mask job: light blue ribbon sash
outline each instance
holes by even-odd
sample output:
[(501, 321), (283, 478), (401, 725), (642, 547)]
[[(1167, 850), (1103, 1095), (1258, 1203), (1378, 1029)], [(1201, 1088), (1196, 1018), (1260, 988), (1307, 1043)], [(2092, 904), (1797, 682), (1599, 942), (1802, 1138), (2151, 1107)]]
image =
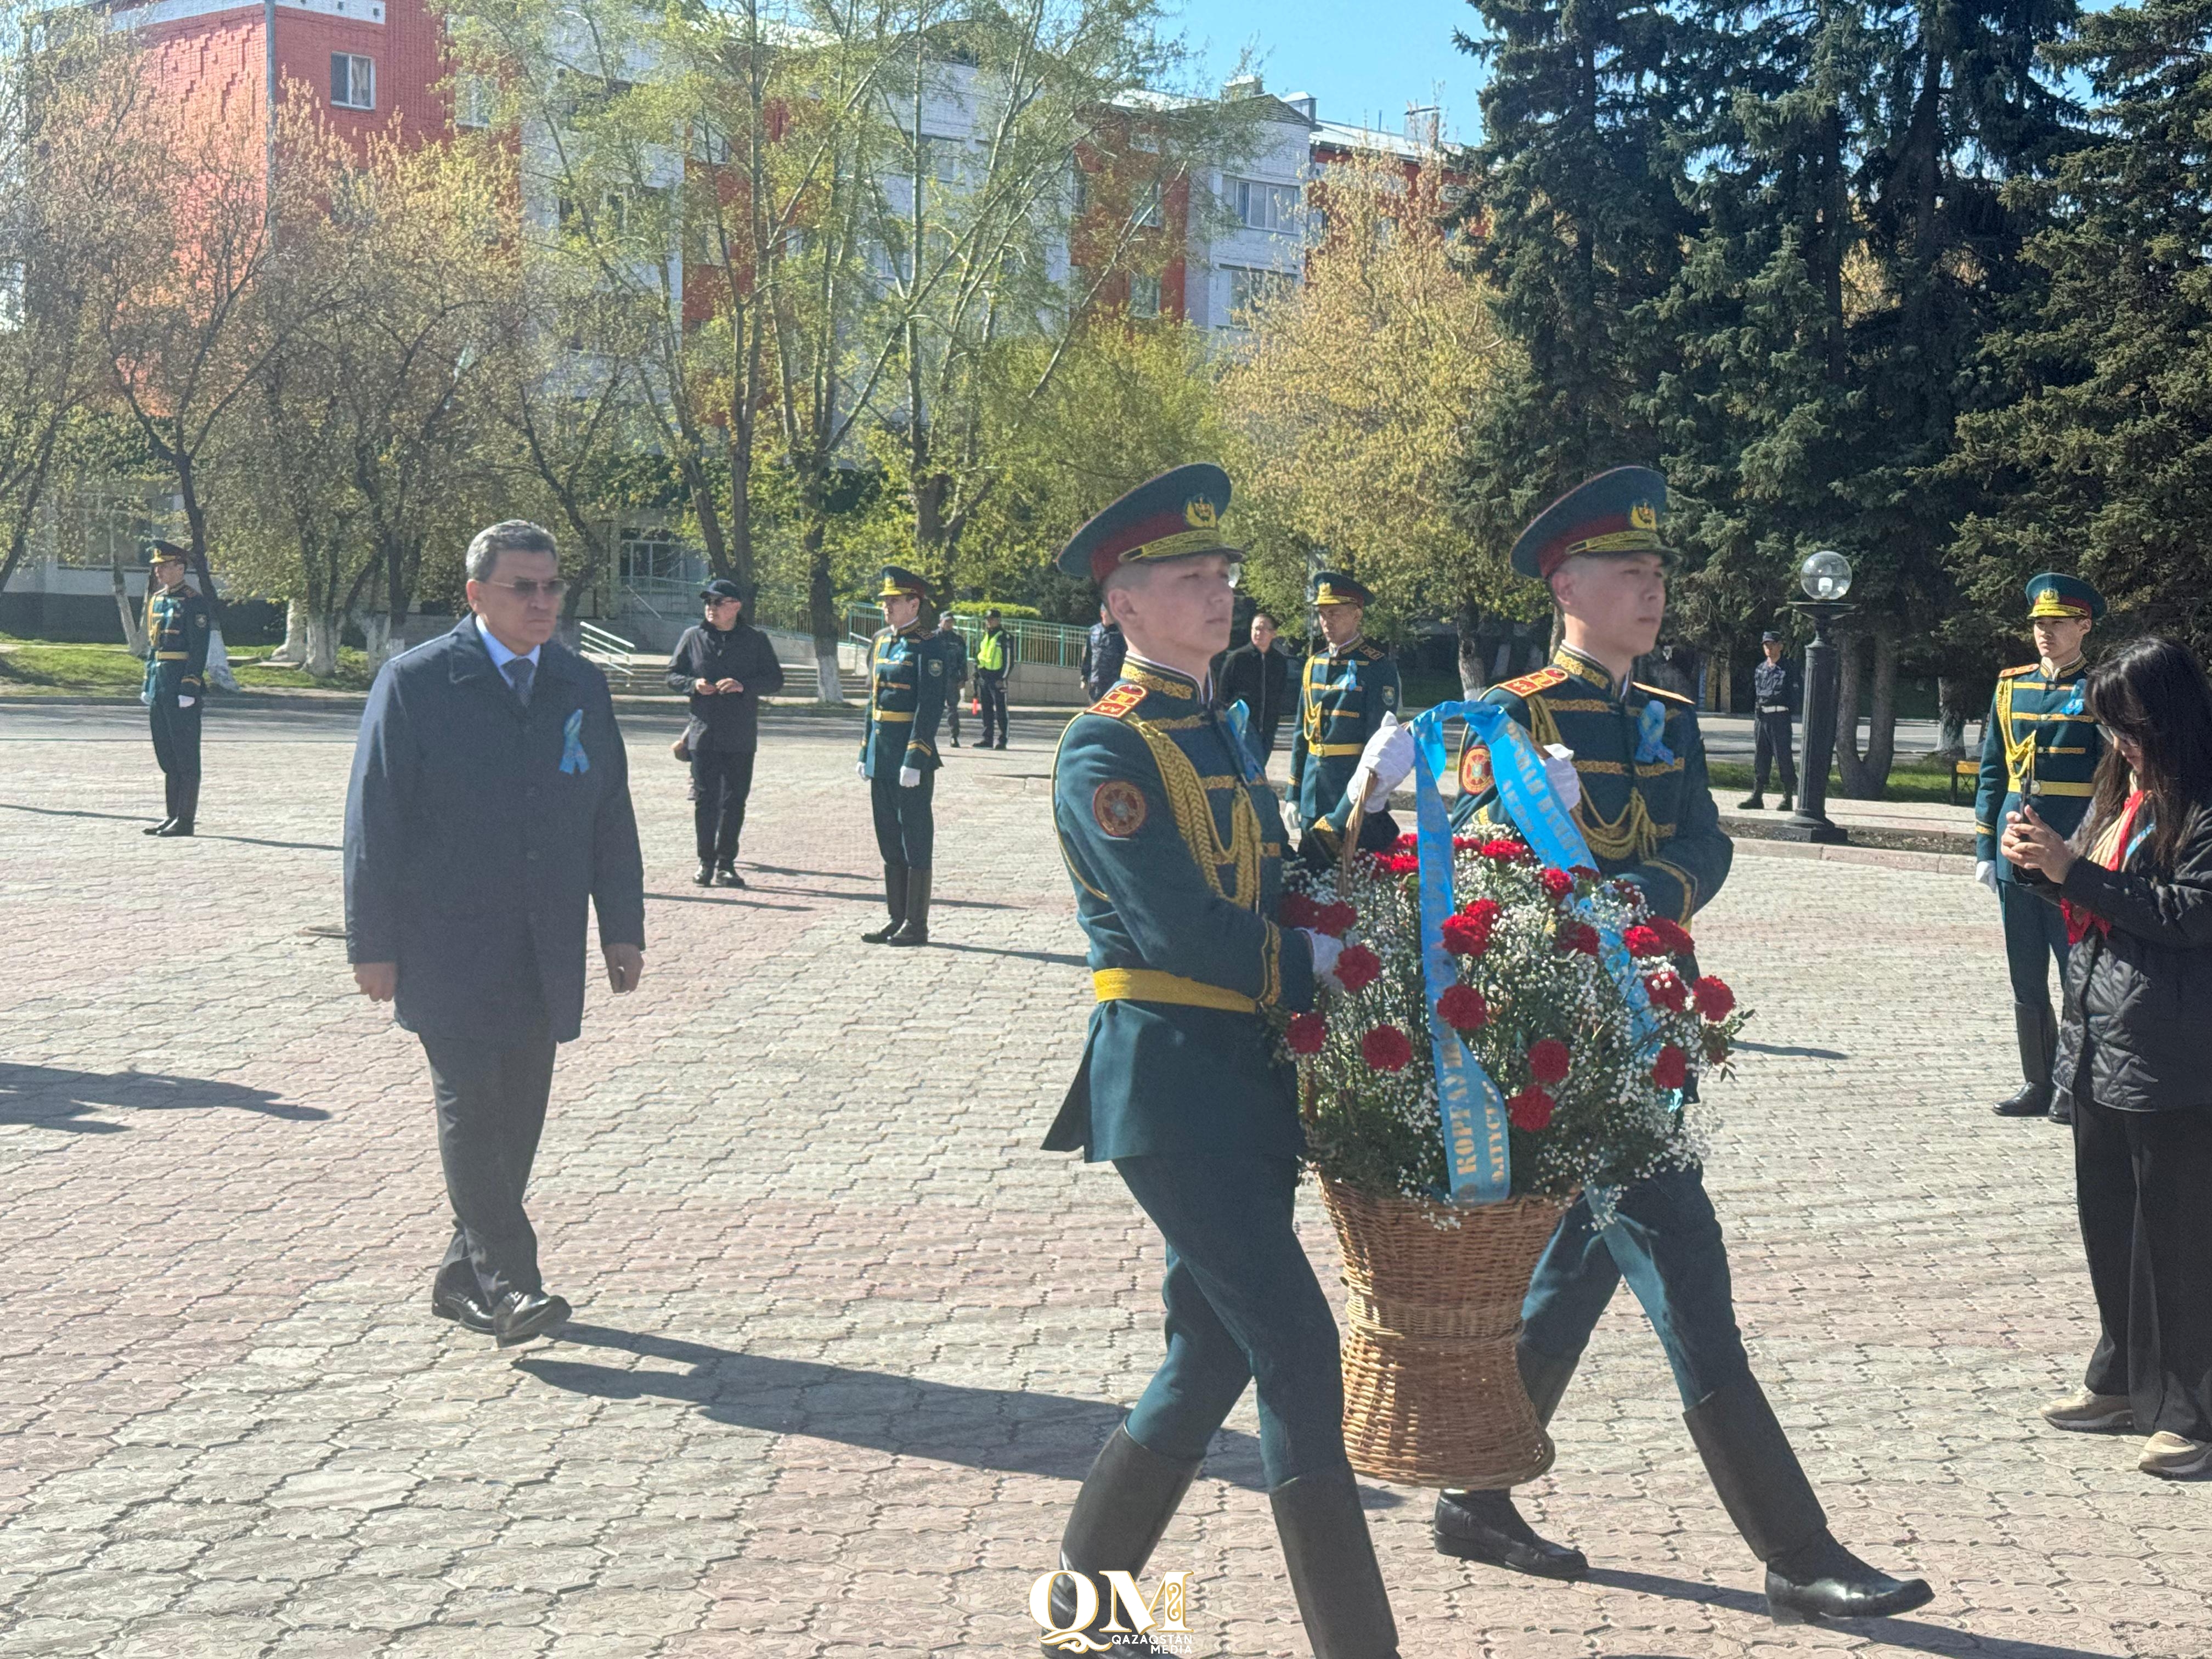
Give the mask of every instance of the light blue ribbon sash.
[[(1500, 804), (1542, 863), (1565, 870), (1596, 865), (1584, 838), (1545, 777), (1542, 761), (1528, 734), (1500, 704), (1462, 702), (1436, 705), (1413, 719), (1420, 932), (1426, 994), (1451, 1201), (1480, 1206), (1503, 1201), (1510, 1195), (1510, 1141), (1504, 1101), (1492, 1078), (1437, 1011), (1440, 998), (1458, 979), (1457, 966), (1443, 942), (1443, 922), (1455, 911), (1453, 836), (1437, 781), (1444, 769), (1443, 726), (1455, 717), (1467, 722), (1468, 743), (1486, 746)], [(1595, 923), (1602, 959), (1630, 1003), (1640, 1047), (1656, 1026), (1644, 982), (1616, 929)]]
[(580, 731), (584, 715), (580, 708), (571, 712), (563, 726), (564, 746), (558, 769), (563, 774), (576, 775), (588, 772), (591, 763), (580, 740)]

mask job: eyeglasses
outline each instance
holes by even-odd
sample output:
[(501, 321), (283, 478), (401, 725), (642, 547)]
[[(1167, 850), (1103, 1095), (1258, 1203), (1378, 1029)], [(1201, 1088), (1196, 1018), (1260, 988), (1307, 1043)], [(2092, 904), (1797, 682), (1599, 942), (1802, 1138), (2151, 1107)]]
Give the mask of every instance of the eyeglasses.
[(556, 578), (542, 581), (526, 580), (500, 581), (488, 580), (479, 585), (507, 589), (526, 603), (542, 596), (549, 600), (559, 601), (565, 594), (570, 584), (564, 579)]
[(2110, 726), (2099, 722), (2097, 728), (2105, 742), (2117, 745), (2124, 744), (2133, 746), (2139, 741), (2131, 735), (2117, 730)]

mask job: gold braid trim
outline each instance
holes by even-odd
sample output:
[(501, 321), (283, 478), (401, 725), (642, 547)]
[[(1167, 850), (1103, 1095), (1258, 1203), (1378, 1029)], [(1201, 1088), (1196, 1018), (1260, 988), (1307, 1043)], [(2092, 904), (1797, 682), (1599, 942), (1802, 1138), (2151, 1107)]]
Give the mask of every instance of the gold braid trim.
[(1575, 806), (1573, 817), (1582, 828), (1591, 851), (1601, 860), (1644, 862), (1657, 848), (1665, 836), (1651, 818), (1640, 792), (1632, 789), (1627, 804), (1617, 818), (1608, 822), (1597, 816), (1589, 796), (1585, 793)]
[(1281, 992), (1281, 962), (1282, 939), (1279, 927), (1273, 922), (1263, 921), (1264, 933), (1262, 949), (1262, 990), (1258, 1000), (1261, 1006), (1272, 1006), (1279, 1001)]
[[(1256, 911), (1261, 896), (1261, 827), (1248, 790), (1239, 790), (1231, 800), (1231, 845), (1222, 846), (1206, 788), (1193, 763), (1173, 741), (1160, 734), (1151, 723), (1129, 717), (1125, 723), (1142, 736), (1155, 760), (1178, 830), (1215, 896)], [(1224, 890), (1219, 872), (1224, 866), (1234, 866), (1235, 891)]]
[(2014, 734), (2013, 696), (2014, 682), (2000, 679), (1996, 695), (1999, 731), (2005, 752), (2010, 792), (2024, 793), (2033, 778), (2036, 729), (2032, 724), (2025, 738), (2015, 740)]

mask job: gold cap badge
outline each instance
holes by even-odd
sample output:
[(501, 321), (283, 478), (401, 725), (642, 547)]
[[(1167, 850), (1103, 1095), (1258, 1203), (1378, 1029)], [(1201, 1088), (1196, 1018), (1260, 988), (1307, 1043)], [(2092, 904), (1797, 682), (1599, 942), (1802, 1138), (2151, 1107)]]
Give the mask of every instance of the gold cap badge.
[(1187, 524), (1194, 529), (1211, 530), (1217, 528), (1218, 516), (1214, 504), (1206, 498), (1198, 497), (1187, 501), (1184, 515)]
[(1639, 501), (1632, 506), (1630, 515), (1632, 525), (1638, 530), (1655, 531), (1657, 525), (1657, 515), (1656, 508), (1650, 502)]

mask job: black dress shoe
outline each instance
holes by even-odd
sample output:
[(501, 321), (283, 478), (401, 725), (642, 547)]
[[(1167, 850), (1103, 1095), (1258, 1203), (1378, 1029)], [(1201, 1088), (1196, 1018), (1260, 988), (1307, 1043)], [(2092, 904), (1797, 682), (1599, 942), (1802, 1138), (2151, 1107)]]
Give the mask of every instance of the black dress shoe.
[(478, 1294), (441, 1283), (434, 1287), (430, 1308), (434, 1316), (454, 1322), (465, 1329), (479, 1334), (493, 1334), (495, 1328), (493, 1316)]
[(558, 1328), (570, 1318), (573, 1310), (563, 1298), (544, 1292), (510, 1291), (502, 1297), (493, 1314), (493, 1333), (500, 1347), (515, 1346)]
[(2016, 1093), (1997, 1103), (1991, 1109), (1995, 1115), (2004, 1117), (2030, 1117), (2048, 1115), (2052, 1103), (2052, 1091), (2047, 1085), (2029, 1083), (2023, 1085)]
[(1779, 1623), (1802, 1622), (1808, 1618), (1862, 1618), (1893, 1615), (1921, 1607), (1933, 1599), (1934, 1591), (1924, 1579), (1896, 1579), (1858, 1559), (1824, 1528), (1811, 1540), (1768, 1563), (1765, 1586), (1771, 1615)]
[(172, 818), (166, 818), (157, 824), (143, 829), (142, 834), (150, 836), (163, 835), (175, 821)]
[(1589, 1564), (1580, 1550), (1547, 1541), (1532, 1529), (1516, 1510), (1508, 1491), (1488, 1490), (1440, 1493), (1432, 1528), (1432, 1536), (1437, 1551), (1449, 1556), (1493, 1565), (1534, 1576), (1565, 1580), (1579, 1579), (1587, 1574)]
[(163, 837), (189, 837), (194, 836), (194, 825), (191, 820), (173, 819), (152, 830), (152, 834)]
[(748, 885), (740, 874), (736, 872), (732, 865), (726, 863), (718, 866), (714, 873), (715, 884), (723, 888), (744, 889)]
[(701, 861), (692, 880), (693, 884), (704, 888), (713, 885), (714, 872), (710, 861)]

